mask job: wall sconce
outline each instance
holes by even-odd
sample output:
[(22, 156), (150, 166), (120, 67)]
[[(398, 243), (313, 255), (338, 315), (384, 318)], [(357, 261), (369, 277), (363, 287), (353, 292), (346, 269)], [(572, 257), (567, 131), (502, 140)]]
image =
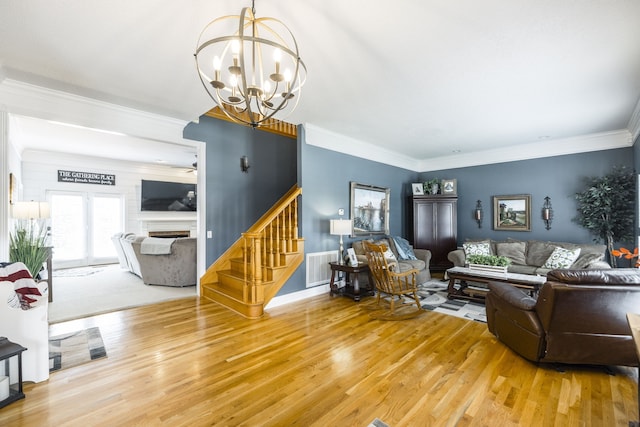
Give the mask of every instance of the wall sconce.
[(475, 207), (474, 214), (474, 218), (478, 224), (478, 227), (481, 228), (483, 216), (483, 211), (481, 203), (481, 200), (477, 200), (476, 209)]
[(240, 158), (240, 165), (242, 172), (247, 173), (250, 166), (249, 163), (248, 157), (245, 155)]
[(545, 229), (550, 230), (553, 217), (553, 210), (552, 206), (550, 202), (550, 198), (551, 197), (547, 196), (544, 198), (545, 202), (542, 208), (542, 218), (545, 224)]

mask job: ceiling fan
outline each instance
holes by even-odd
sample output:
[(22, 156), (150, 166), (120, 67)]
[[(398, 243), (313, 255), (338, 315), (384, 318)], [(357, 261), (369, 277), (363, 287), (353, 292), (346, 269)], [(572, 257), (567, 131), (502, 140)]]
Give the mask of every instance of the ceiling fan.
[(192, 167), (188, 168), (187, 168), (183, 171), (186, 173), (192, 173), (195, 175), (197, 175), (197, 155), (195, 155), (196, 159), (192, 164)]

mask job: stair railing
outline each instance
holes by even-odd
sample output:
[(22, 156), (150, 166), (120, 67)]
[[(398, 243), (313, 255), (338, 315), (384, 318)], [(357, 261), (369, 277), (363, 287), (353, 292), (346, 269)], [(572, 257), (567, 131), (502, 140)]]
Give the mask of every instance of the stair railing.
[(248, 304), (268, 303), (265, 299), (263, 281), (271, 279), (267, 277), (269, 267), (279, 267), (283, 264), (285, 254), (294, 250), (295, 241), (298, 237), (298, 196), (302, 194), (302, 189), (295, 184), (283, 197), (252, 226), (219, 258), (211, 265), (201, 280), (201, 284), (217, 282), (217, 272), (229, 268), (231, 259), (241, 257), (243, 261), (243, 275), (245, 282), (243, 289), (243, 301)]

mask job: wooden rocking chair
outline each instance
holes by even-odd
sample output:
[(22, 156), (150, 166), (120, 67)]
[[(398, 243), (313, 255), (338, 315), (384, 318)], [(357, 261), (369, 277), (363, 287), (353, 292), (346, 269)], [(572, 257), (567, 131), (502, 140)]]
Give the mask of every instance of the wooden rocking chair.
[(417, 293), (416, 275), (418, 274), (418, 270), (412, 269), (401, 273), (393, 271), (398, 266), (394, 263), (388, 264), (385, 255), (388, 247), (384, 244), (378, 245), (365, 241), (364, 244), (369, 267), (375, 286), (378, 291), (377, 296), (377, 304), (380, 305), (381, 293), (389, 294), (390, 298), (390, 313), (392, 316), (395, 308), (395, 298), (398, 297), (402, 300), (404, 296), (412, 296), (416, 303), (418, 311), (423, 311)]

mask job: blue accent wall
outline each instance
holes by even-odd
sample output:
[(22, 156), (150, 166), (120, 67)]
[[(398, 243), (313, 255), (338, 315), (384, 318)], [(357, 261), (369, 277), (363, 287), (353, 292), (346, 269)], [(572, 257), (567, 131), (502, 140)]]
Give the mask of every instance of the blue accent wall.
[[(207, 264), (211, 264), (251, 225), (297, 182), (303, 189), (299, 221), (300, 234), (305, 238), (305, 253), (338, 250), (338, 237), (329, 234), (329, 219), (338, 218), (338, 208), (345, 209), (345, 219), (350, 217), (350, 181), (390, 189), (390, 234), (409, 237), (409, 199), (412, 182), (422, 182), (432, 178), (457, 179), (458, 201), (458, 244), (467, 239), (487, 238), (500, 239), (512, 238), (575, 242), (579, 243), (592, 242), (594, 237), (572, 220), (576, 213), (574, 194), (584, 188), (583, 178), (606, 174), (614, 166), (623, 165), (640, 170), (640, 147), (634, 147), (530, 160), (420, 173), (305, 144), (304, 127), (298, 126), (298, 141), (204, 116), (184, 129), (185, 138), (205, 141), (207, 145), (207, 210), (205, 230), (213, 230), (213, 239), (207, 239)], [(531, 194), (532, 230), (528, 232), (496, 231), (492, 229), (492, 195)], [(305, 267), (304, 262), (280, 291), (282, 295), (306, 289)], [(554, 214), (551, 230), (546, 230), (540, 215), (545, 195), (551, 198)], [(482, 201), (485, 217), (479, 229), (473, 215), (478, 198)], [(248, 174), (240, 172), (240, 158), (243, 154), (249, 156), (251, 167)], [(345, 247), (349, 247), (352, 239), (345, 235)]]
[[(205, 141), (207, 170), (206, 183), (206, 225), (204, 229), (213, 231), (213, 239), (207, 239), (207, 250), (206, 261), (209, 266), (225, 251), (280, 198), (296, 183), (297, 176), (296, 155), (296, 140), (205, 116), (201, 116), (199, 123), (191, 123), (184, 129), (184, 138)], [(250, 167), (248, 173), (242, 173), (240, 166), (240, 158), (245, 155), (249, 158)]]
[[(431, 178), (450, 179), (457, 178), (458, 206), (458, 244), (468, 239), (489, 238), (500, 240), (510, 238), (528, 240), (542, 240), (587, 243), (593, 242), (593, 236), (585, 229), (571, 220), (577, 214), (574, 194), (584, 189), (584, 178), (605, 175), (615, 166), (622, 165), (633, 168), (634, 164), (634, 148), (617, 149), (504, 163), (438, 171), (420, 174), (420, 181), (425, 181)], [(518, 194), (531, 194), (531, 232), (500, 231), (493, 230), (493, 195), (516, 195)], [(541, 211), (545, 196), (549, 196), (553, 207), (553, 219), (550, 230), (546, 230), (541, 217)], [(478, 198), (482, 202), (484, 214), (482, 229), (478, 227), (473, 215)]]
[[(337, 249), (339, 245), (339, 238), (329, 234), (329, 220), (339, 218), (338, 209), (342, 207), (345, 211), (344, 218), (350, 218), (350, 181), (390, 189), (389, 218), (389, 231), (391, 235), (406, 235), (407, 197), (410, 192), (410, 183), (419, 177), (416, 172), (348, 155), (306, 144), (301, 144), (301, 164), (303, 195), (302, 205), (303, 209), (302, 229), (304, 233), (307, 252), (318, 252)], [(345, 235), (345, 248), (350, 246), (351, 238)]]

